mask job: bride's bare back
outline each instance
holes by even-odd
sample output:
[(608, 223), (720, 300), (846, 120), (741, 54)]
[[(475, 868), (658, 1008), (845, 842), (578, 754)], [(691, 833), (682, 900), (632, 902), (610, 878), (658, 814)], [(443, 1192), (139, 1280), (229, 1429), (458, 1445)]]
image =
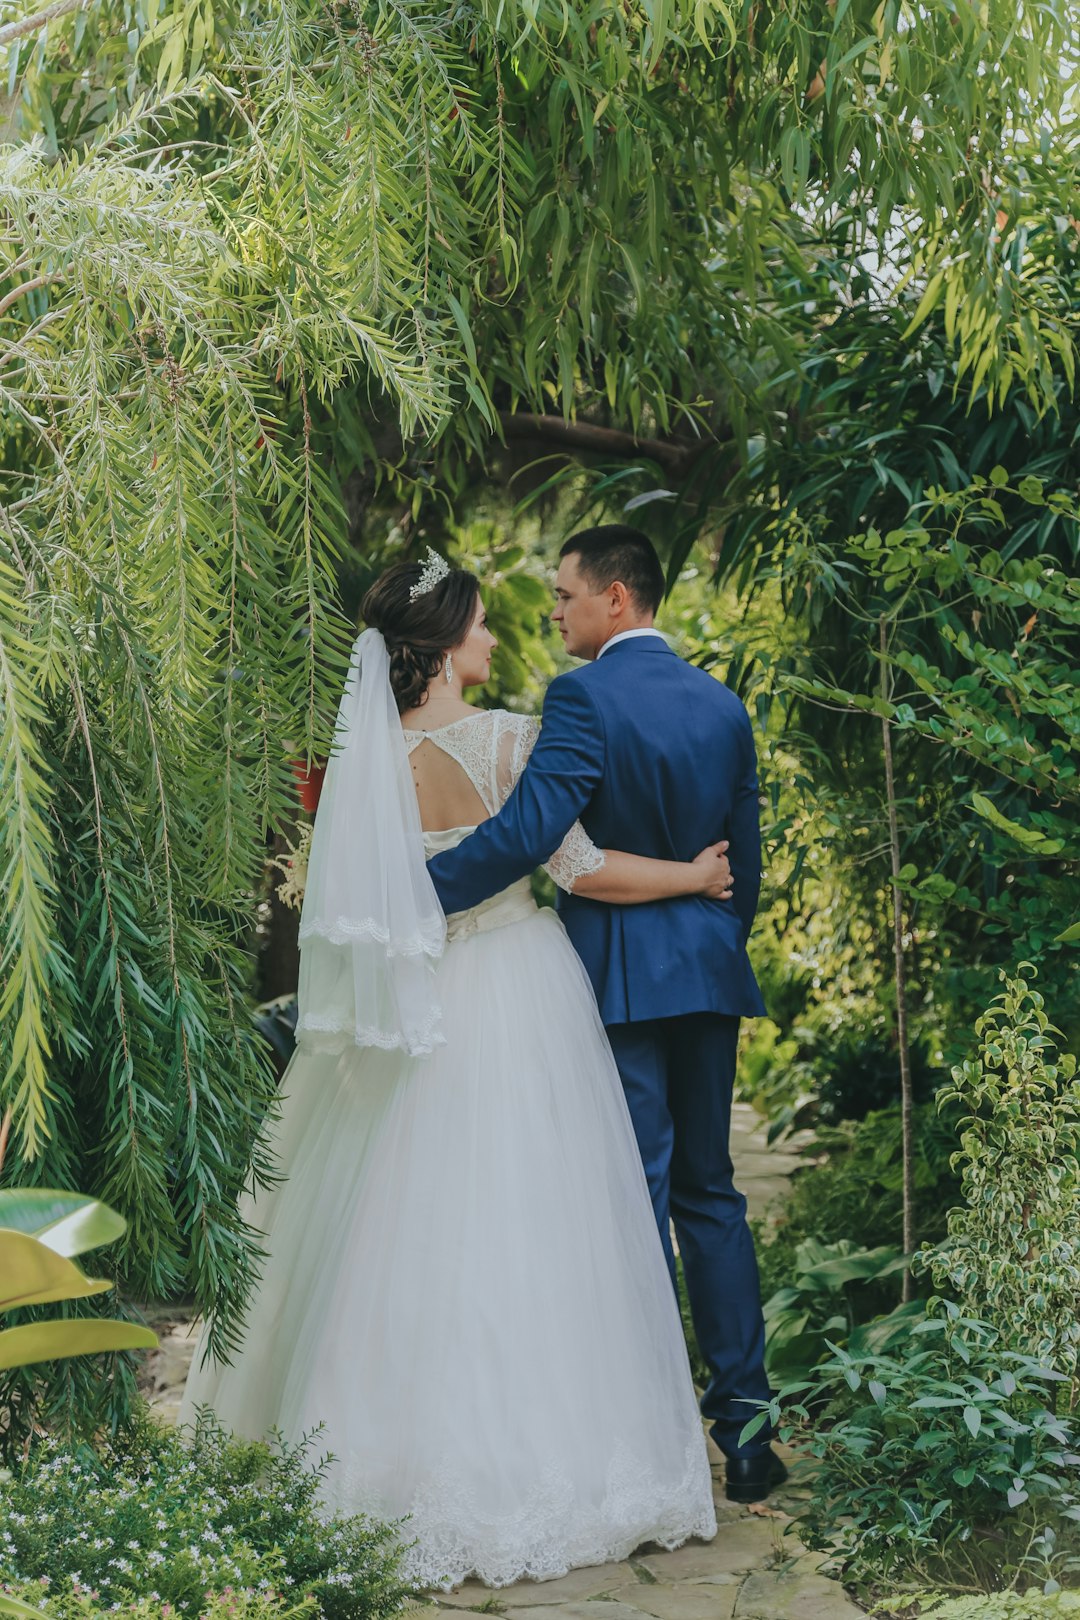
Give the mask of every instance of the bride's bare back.
[[(466, 710), (446, 722), (428, 727), (408, 723), (404, 727), (422, 826), (427, 833), (477, 824), (499, 811), (523, 767), (537, 732), (535, 720), (501, 711)], [(423, 711), (412, 711), (407, 720), (423, 719)]]
[(425, 736), (414, 745), (410, 736), (410, 760), (422, 827), (428, 833), (460, 827), (476, 825), (487, 818), (488, 813), (478, 792), (461, 766), (431, 736)]

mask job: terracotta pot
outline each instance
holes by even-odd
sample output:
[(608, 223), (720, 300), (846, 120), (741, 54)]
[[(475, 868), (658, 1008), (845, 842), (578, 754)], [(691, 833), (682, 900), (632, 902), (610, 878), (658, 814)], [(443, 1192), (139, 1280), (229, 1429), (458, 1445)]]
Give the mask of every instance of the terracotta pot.
[(295, 759), (291, 762), (294, 777), (297, 784), (302, 810), (313, 816), (317, 810), (326, 768), (326, 763), (315, 762), (309, 767), (302, 759)]

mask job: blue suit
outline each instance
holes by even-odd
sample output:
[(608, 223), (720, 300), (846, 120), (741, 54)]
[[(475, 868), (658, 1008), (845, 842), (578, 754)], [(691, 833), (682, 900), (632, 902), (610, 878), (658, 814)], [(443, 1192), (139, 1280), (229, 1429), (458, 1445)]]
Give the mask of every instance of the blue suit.
[[(746, 951), (760, 888), (760, 843), (755, 749), (747, 712), (732, 691), (675, 655), (658, 636), (619, 641), (599, 658), (554, 680), (545, 699), (542, 730), (531, 759), (503, 810), (456, 848), (433, 857), (428, 867), (446, 913), (465, 910), (532, 871), (551, 856), (578, 818), (596, 845), (669, 860), (688, 861), (708, 843), (727, 837), (735, 887), (730, 903), (690, 896), (617, 907), (572, 894), (559, 896), (560, 915), (592, 982), (625, 1088), (668, 1261), (674, 1275), (669, 1216), (674, 1219), (698, 1341), (712, 1375), (702, 1405), (723, 1451), (739, 1456), (738, 1431), (770, 1393), (763, 1369), (763, 1335), (757, 1270), (742, 1197), (733, 1186), (728, 1143), (739, 1017), (765, 1011)], [(764, 1432), (744, 1450), (753, 1453), (768, 1443)]]

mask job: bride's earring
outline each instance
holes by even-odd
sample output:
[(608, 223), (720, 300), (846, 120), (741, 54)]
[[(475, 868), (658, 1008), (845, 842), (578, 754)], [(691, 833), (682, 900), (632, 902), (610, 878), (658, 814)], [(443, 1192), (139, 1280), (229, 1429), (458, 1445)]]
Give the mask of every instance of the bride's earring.
[(448, 652), (446, 658), (444, 668), (445, 678), (448, 684), (452, 681), (453, 676), (452, 653)]

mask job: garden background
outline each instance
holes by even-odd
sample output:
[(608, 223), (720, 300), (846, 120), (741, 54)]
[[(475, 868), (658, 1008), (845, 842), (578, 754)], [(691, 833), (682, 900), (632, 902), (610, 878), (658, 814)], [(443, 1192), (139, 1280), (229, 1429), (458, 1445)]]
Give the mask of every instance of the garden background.
[[(254, 1143), (287, 1047), (296, 922), (273, 892), (302, 814), (296, 778), (325, 753), (361, 592), (386, 563), (433, 545), (480, 575), (500, 645), (486, 700), (534, 710), (558, 661), (545, 622), (552, 558), (574, 526), (622, 518), (648, 529), (669, 571), (663, 623), (686, 655), (734, 685), (757, 723), (768, 867), (754, 954), (771, 1016), (747, 1032), (741, 1085), (777, 1133), (811, 1125), (817, 1145), (784, 1213), (759, 1232), (773, 1365), (788, 1422), (819, 1458), (808, 1528), (861, 1590), (1026, 1588), (1052, 1596), (1077, 1570), (1074, 1439), (1080, 1276), (1080, 1099), (1069, 1056), (1080, 1034), (1077, 777), (1080, 730), (1080, 419), (1074, 393), (1080, 284), (1077, 0), (621, 0), (476, 0), (437, 7), (414, 0), (62, 0), (41, 9), (18, 0), (0, 18), (0, 436), (0, 838), (3, 848), (0, 1038), (6, 1189), (74, 1189), (112, 1207), (125, 1225), (101, 1228), (117, 1318), (150, 1301), (194, 1298), (224, 1353), (238, 1342), (259, 1249), (234, 1207), (245, 1178), (273, 1174)], [(10, 1459), (37, 1458), (41, 1433), (149, 1445), (134, 1403), (133, 1355), (54, 1360), (2, 1373), (3, 1442)]]

